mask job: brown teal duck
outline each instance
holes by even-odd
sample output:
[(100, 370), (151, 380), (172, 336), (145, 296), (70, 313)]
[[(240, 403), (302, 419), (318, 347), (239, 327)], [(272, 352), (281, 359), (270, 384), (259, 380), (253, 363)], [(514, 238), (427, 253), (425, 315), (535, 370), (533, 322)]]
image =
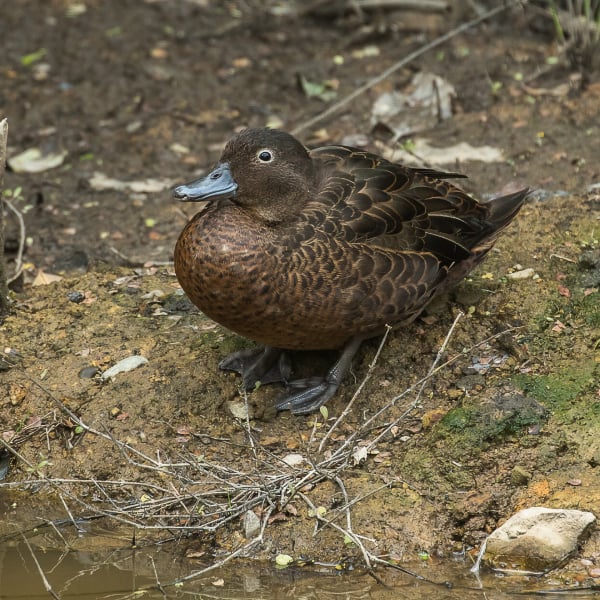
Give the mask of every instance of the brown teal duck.
[[(337, 145), (308, 150), (289, 133), (267, 129), (246, 129), (229, 141), (216, 167), (203, 179), (175, 188), (174, 196), (183, 201), (208, 201), (207, 205), (186, 225), (175, 247), (175, 270), (182, 287), (194, 304), (212, 319), (239, 334), (263, 344), (266, 348), (237, 351), (221, 362), (220, 368), (240, 372), (246, 389), (252, 389), (256, 383), (285, 382), (289, 393), (276, 406), (300, 414), (314, 411), (334, 395), (362, 341), (382, 333), (386, 325), (397, 326), (413, 321), (432, 298), (461, 280), (483, 259), (500, 233), (517, 214), (527, 194), (527, 189), (480, 204), (446, 179), (463, 175), (405, 167), (363, 150)], [(284, 350), (311, 350), (342, 349), (341, 356), (325, 376), (289, 381), (290, 369)]]

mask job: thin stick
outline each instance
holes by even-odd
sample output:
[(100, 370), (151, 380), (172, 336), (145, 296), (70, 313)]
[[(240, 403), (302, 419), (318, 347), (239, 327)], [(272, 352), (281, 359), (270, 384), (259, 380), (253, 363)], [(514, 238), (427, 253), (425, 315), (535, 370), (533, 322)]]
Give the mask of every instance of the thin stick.
[(392, 329), (389, 325), (386, 324), (386, 329), (373, 359), (369, 365), (367, 372), (361, 383), (346, 406), (343, 411), (324, 436), (318, 448), (318, 452), (322, 452), (325, 444), (333, 432), (350, 412), (354, 403), (361, 393), (371, 376), (379, 358), (381, 352)]
[(271, 513), (273, 509), (271, 508), (264, 517), (262, 527), (258, 535), (246, 544), (230, 554), (223, 559), (214, 563), (207, 567), (198, 571), (195, 571), (185, 576), (171, 582), (163, 584), (163, 587), (173, 586), (198, 577), (223, 566), (238, 556), (242, 555), (258, 544), (263, 542), (264, 531)]
[(19, 242), (17, 254), (15, 261), (15, 272), (8, 280), (9, 284), (17, 280), (23, 269), (23, 258), (26, 236), (26, 231), (23, 217), (21, 213), (8, 199), (4, 199), (4, 203), (14, 214), (19, 224)]
[(415, 404), (419, 400), (426, 385), (428, 380), (432, 375), (441, 360), (454, 331), (459, 321), (464, 315), (463, 311), (459, 311), (454, 320), (442, 344), (439, 349), (433, 362), (426, 376), (427, 379), (423, 382), (419, 390), (415, 399)]
[[(339, 461), (349, 446), (351, 446), (356, 438), (362, 433), (385, 412), (391, 408), (398, 401), (414, 391), (424, 382), (428, 380), (439, 371), (447, 367), (463, 357), (465, 353), (469, 353), (483, 345), (495, 339), (520, 328), (521, 327), (510, 327), (479, 342), (473, 345), (464, 353), (460, 353), (449, 359), (412, 385), (393, 398), (384, 406), (363, 423), (361, 429), (355, 432), (345, 440), (343, 444), (333, 454), (329, 459), (323, 461), (322, 466), (328, 465)], [(415, 407), (411, 405), (399, 418), (395, 420), (392, 426), (396, 424), (410, 412)]]
[(426, 44), (394, 64), (345, 97), (314, 117), (300, 124), (291, 131), (292, 135), (297, 135), (307, 129), (324, 119), (330, 116), (362, 94), (381, 82), (400, 69), (427, 52), (439, 46), (460, 34), (502, 12), (515, 4), (517, 0), (513, 0), (505, 5), (497, 6), (472, 20), (462, 24), (458, 27)]
[(72, 523), (76, 531), (80, 533), (82, 532), (82, 529), (78, 526), (76, 521), (73, 516), (62, 494), (58, 493), (59, 497)]
[[(163, 587), (160, 581), (153, 556), (150, 556), (151, 562), (155, 577), (157, 590), (158, 589), (166, 600), (167, 596), (168, 597), (166, 592)], [(139, 594), (139, 590), (137, 590), (138, 592)]]
[[(47, 521), (47, 525), (49, 525), (59, 537), (60, 537), (64, 544), (66, 549), (69, 551), (73, 551), (73, 548), (66, 539), (53, 521)], [(79, 528), (76, 530), (80, 531)]]
[(23, 539), (30, 552), (34, 562), (35, 563), (46, 590), (55, 600), (61, 600), (60, 596), (53, 590), (44, 573), (35, 555), (29, 542), (25, 536), (21, 534), (21, 536)]
[(373, 440), (367, 445), (367, 452), (381, 440), (393, 427), (411, 411), (415, 408), (419, 401), (424, 388), (428, 381), (432, 378), (433, 374), (437, 371), (437, 367), (445, 351), (451, 337), (459, 321), (464, 315), (463, 311), (459, 311), (450, 328), (426, 376), (423, 378), (421, 386), (414, 400), (398, 419), (395, 420), (387, 427)]
[(4, 255), (5, 236), (4, 235), (4, 211), (2, 199), (4, 177), (7, 149), (8, 127), (8, 120), (5, 118), (0, 121), (0, 319), (8, 314), (9, 301), (8, 298), (8, 284), (6, 272), (6, 267)]

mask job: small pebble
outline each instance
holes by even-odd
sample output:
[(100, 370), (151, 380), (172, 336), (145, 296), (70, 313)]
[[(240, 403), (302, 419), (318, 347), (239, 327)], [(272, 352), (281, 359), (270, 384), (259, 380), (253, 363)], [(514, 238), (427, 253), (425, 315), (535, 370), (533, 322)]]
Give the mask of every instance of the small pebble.
[(94, 366), (88, 366), (81, 369), (78, 374), (79, 378), (88, 379), (90, 379), (94, 377), (100, 372), (99, 368), (98, 368)]
[(243, 522), (244, 528), (244, 534), (247, 540), (256, 537), (260, 531), (261, 526), (261, 522), (259, 518), (252, 510), (249, 510), (245, 513)]
[(85, 298), (85, 296), (83, 292), (79, 291), (72, 291), (67, 294), (69, 301), (76, 303), (82, 303)]
[(523, 486), (528, 484), (532, 477), (532, 474), (522, 467), (518, 465), (513, 468), (511, 472), (511, 481), (514, 485)]
[(520, 280), (524, 279), (531, 278), (536, 274), (533, 268), (528, 268), (520, 270), (507, 274), (507, 278), (514, 280)]

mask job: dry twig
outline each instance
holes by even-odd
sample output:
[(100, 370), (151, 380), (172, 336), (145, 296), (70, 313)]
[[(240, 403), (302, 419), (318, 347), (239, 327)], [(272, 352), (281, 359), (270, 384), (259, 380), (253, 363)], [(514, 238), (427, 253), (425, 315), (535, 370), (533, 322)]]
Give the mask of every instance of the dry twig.
[[(198, 577), (223, 565), (238, 556), (249, 555), (263, 540), (265, 530), (274, 511), (281, 512), (294, 498), (301, 498), (308, 506), (311, 501), (305, 486), (315, 486), (324, 481), (331, 481), (340, 489), (344, 499), (343, 506), (328, 516), (318, 516), (319, 527), (330, 527), (347, 535), (354, 542), (371, 574), (375, 564), (390, 566), (385, 560), (372, 554), (367, 545), (376, 542), (365, 537), (355, 530), (352, 521), (352, 507), (366, 498), (387, 489), (396, 482), (387, 483), (353, 498), (349, 496), (345, 481), (357, 443), (374, 428), (383, 430), (365, 446), (370, 449), (415, 408), (426, 384), (443, 368), (465, 356), (463, 352), (440, 364), (461, 316), (460, 313), (451, 326), (427, 374), (362, 423), (356, 431), (342, 442), (332, 442), (330, 435), (326, 433), (329, 444), (339, 444), (328, 457), (308, 456), (309, 466), (301, 468), (287, 465), (281, 457), (263, 447), (255, 437), (248, 419), (240, 422), (247, 439), (245, 443), (235, 444), (229, 440), (215, 438), (210, 441), (223, 447), (229, 456), (233, 446), (246, 457), (235, 464), (212, 462), (193, 454), (160, 450), (154, 458), (115, 437), (111, 432), (89, 426), (40, 382), (27, 375), (29, 379), (45, 392), (68, 420), (70, 428), (80, 427), (83, 435), (98, 436), (111, 443), (139, 476), (135, 481), (83, 479), (60, 479), (48, 477), (13, 444), (0, 439), (0, 447), (6, 447), (33, 475), (26, 483), (0, 484), (0, 488), (47, 485), (55, 489), (63, 502), (68, 519), (46, 524), (51, 527), (78, 526), (83, 520), (107, 518), (130, 527), (156, 532), (162, 541), (175, 540), (192, 532), (212, 535), (223, 528), (237, 524), (247, 511), (261, 509), (261, 533), (220, 560), (179, 580), (168, 583), (157, 582), (158, 590)], [(417, 396), (390, 425), (381, 421), (387, 412), (413, 392)], [(469, 352), (514, 329), (508, 329), (472, 346)], [(370, 377), (384, 342), (384, 338), (370, 366), (366, 379)], [(54, 410), (51, 426), (55, 428), (60, 425)], [(341, 526), (336, 520), (345, 515), (345, 526)], [(40, 431), (44, 431), (50, 426), (46, 422)], [(364, 389), (364, 380), (358, 390)], [(237, 465), (250, 464), (250, 468)]]
[(23, 535), (21, 535), (24, 542), (29, 550), (33, 560), (36, 566), (46, 590), (55, 600), (61, 600), (59, 595), (55, 592), (47, 579), (27, 538)]
[(508, 8), (517, 4), (517, 0), (514, 0), (503, 5), (496, 6), (483, 14), (463, 24), (426, 44), (394, 64), (384, 71), (337, 102), (332, 105), (324, 111), (296, 126), (291, 132), (294, 136), (314, 126), (315, 124), (332, 115), (368, 90), (386, 79), (394, 73), (414, 60), (429, 51), (441, 45), (460, 34), (493, 17), (502, 12)]
[(4, 252), (5, 239), (4, 234), (4, 212), (2, 198), (5, 167), (8, 132), (8, 122), (5, 117), (0, 123), (0, 318), (4, 317), (8, 312), (8, 283), (7, 279)]

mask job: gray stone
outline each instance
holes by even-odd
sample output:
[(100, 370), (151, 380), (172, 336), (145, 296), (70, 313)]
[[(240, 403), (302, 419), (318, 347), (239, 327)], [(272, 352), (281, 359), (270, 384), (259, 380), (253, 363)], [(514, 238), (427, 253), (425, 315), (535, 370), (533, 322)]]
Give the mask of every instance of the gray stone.
[(261, 522), (259, 518), (252, 510), (248, 510), (245, 514), (243, 520), (244, 532), (245, 538), (250, 539), (255, 537), (259, 534), (261, 527)]
[(543, 573), (564, 564), (577, 550), (578, 546), (587, 534), (596, 520), (592, 513), (577, 510), (555, 509), (540, 507), (531, 507), (516, 514), (489, 536), (483, 559), (485, 563), (497, 570)]
[(511, 482), (516, 485), (521, 486), (527, 485), (532, 478), (532, 474), (522, 467), (517, 465), (511, 470)]

